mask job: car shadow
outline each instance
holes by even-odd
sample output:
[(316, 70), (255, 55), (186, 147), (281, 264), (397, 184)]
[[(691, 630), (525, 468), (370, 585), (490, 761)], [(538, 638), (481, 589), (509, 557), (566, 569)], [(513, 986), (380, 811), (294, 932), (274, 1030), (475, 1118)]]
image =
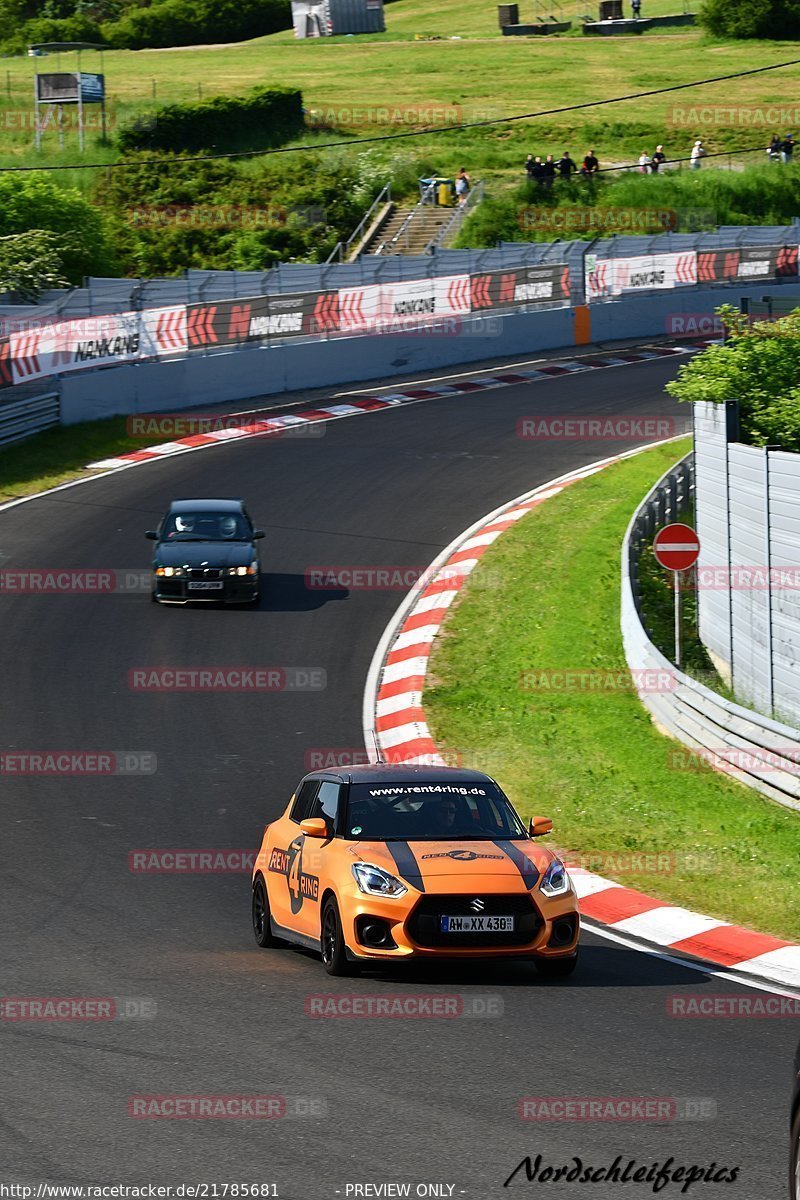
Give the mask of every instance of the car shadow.
[(350, 595), (348, 588), (312, 589), (307, 586), (305, 575), (300, 574), (276, 572), (262, 574), (261, 595), (258, 605), (253, 605), (253, 611), (285, 612), (317, 610), (332, 601), (342, 601)]
[[(454, 962), (418, 960), (401, 964), (371, 964), (361, 967), (359, 974), (346, 980), (346, 990), (357, 990), (359, 982), (382, 985), (401, 985), (405, 987), (490, 987), (507, 988), (536, 986), (569, 990), (630, 987), (684, 987), (693, 989), (714, 977), (693, 959), (691, 968), (680, 967), (679, 963), (635, 950), (600, 944), (582, 944), (580, 952), (580, 961), (573, 975), (563, 979), (550, 979), (539, 975), (533, 963), (523, 959), (494, 960), (476, 959)], [(286, 948), (296, 953), (326, 978), (319, 956), (309, 950)]]

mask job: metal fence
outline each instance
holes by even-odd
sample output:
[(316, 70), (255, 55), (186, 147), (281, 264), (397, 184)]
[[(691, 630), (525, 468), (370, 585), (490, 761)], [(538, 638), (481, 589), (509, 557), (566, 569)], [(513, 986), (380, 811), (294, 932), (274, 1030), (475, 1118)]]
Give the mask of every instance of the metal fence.
[(800, 455), (771, 447), (754, 447), (739, 443), (737, 405), (694, 404), (697, 528), (700, 540), (698, 603), (700, 636), (727, 677), (736, 696), (767, 715), (794, 722), (800, 721)]
[(675, 515), (691, 492), (685, 460), (658, 481), (631, 518), (622, 547), (621, 628), (626, 659), (641, 700), (661, 729), (687, 747), (689, 752), (677, 750), (664, 756), (666, 768), (694, 771), (713, 766), (785, 806), (800, 811), (800, 730), (730, 701), (679, 670), (654, 645), (643, 622), (637, 595), (638, 560), (649, 530)]
[(25, 394), (26, 388), (17, 389), (23, 393), (21, 398), (15, 389), (11, 402), (0, 402), (0, 447), (15, 443), (43, 430), (60, 425), (60, 397), (58, 391), (51, 389), (43, 394), (40, 385), (38, 389), (31, 389)]
[[(555, 240), (544, 242), (501, 242), (495, 248), (472, 250), (437, 249), (433, 254), (414, 256), (364, 256), (352, 263), (280, 264), (266, 271), (223, 271), (188, 269), (181, 276), (147, 279), (86, 278), (83, 287), (45, 293), (36, 306), (0, 305), (0, 315), (36, 320), (49, 314), (65, 319), (181, 304), (229, 300), (265, 295), (330, 289), (465, 273), (473, 274), (557, 261), (569, 263), (574, 304), (585, 300), (585, 263), (588, 255), (604, 261), (656, 254), (708, 252), (759, 246), (800, 245), (800, 219), (788, 226), (721, 227), (713, 232), (684, 234), (622, 235), (591, 240)], [(771, 277), (764, 280), (771, 287), (793, 281), (788, 277), (782, 280)], [(745, 280), (733, 279), (722, 283), (740, 284)], [(794, 283), (799, 279), (795, 268)]]

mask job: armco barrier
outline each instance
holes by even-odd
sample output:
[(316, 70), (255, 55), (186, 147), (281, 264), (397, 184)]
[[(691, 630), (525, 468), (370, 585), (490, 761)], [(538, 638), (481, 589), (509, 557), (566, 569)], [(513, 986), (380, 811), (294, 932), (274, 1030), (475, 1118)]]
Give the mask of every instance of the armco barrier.
[(654, 486), (634, 513), (625, 535), (622, 552), (621, 625), (625, 655), (634, 680), (647, 678), (646, 672), (670, 673), (676, 685), (670, 690), (639, 690), (640, 699), (659, 726), (689, 749), (689, 753), (675, 751), (675, 769), (701, 769), (711, 764), (787, 807), (800, 811), (800, 731), (730, 702), (674, 667), (650, 640), (638, 610), (635, 585), (636, 565), (641, 544), (639, 534), (645, 513), (656, 496), (668, 488), (670, 478), (686, 468), (679, 463)]

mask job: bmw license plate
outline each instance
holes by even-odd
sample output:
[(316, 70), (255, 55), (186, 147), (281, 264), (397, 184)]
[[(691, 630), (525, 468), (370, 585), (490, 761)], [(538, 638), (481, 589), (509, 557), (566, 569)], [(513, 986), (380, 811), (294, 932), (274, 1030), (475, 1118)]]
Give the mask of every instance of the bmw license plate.
[(510, 915), (478, 915), (474, 916), (454, 915), (442, 915), (441, 920), (441, 931), (447, 933), (487, 933), (514, 932), (514, 917)]
[(187, 586), (189, 590), (197, 591), (222, 590), (223, 586), (223, 581), (212, 581), (192, 582), (190, 581)]

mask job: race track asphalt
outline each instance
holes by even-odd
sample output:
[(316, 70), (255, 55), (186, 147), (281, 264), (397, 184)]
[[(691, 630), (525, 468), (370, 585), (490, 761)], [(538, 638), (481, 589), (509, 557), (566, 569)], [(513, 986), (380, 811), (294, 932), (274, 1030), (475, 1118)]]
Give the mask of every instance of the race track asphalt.
[[(130, 851), (145, 848), (256, 848), (265, 822), (281, 812), (312, 750), (362, 747), (361, 706), (366, 672), (379, 637), (403, 595), (398, 591), (312, 591), (303, 584), (306, 569), (319, 565), (425, 567), (458, 532), (501, 503), (570, 469), (631, 447), (629, 442), (524, 441), (514, 435), (519, 416), (665, 415), (687, 417), (661, 390), (678, 363), (660, 360), (377, 412), (327, 424), (321, 436), (234, 444), (165, 460), (49, 495), (0, 513), (0, 567), (134, 570), (148, 566), (150, 546), (143, 537), (174, 496), (241, 495), (268, 536), (262, 544), (268, 579), (258, 610), (156, 607), (146, 595), (0, 596), (2, 705), (0, 750), (147, 750), (158, 756), (153, 776), (81, 778), (1, 777), (0, 863), (2, 995), (146, 998), (156, 1009), (149, 1018), (79, 1023), (1, 1021), (0, 1182), (276, 1184), (282, 1200), (334, 1200), (354, 1184), (439, 1183), (472, 1200), (507, 1195), (650, 1196), (652, 1183), (591, 1184), (503, 1182), (527, 1153), (559, 1166), (575, 1156), (598, 1168), (615, 1159), (740, 1168), (736, 1182), (694, 1184), (689, 1196), (776, 1200), (784, 1194), (788, 1096), (796, 1020), (677, 1020), (667, 1015), (667, 997), (676, 993), (762, 994), (619, 946), (588, 932), (580, 971), (571, 980), (546, 985), (526, 966), (419, 967), (406, 974), (368, 973), (359, 980), (329, 980), (312, 952), (258, 950), (251, 936), (247, 874), (154, 874), (129, 871)], [(127, 672), (141, 666), (255, 666), (323, 667), (326, 689), (292, 694), (159, 694), (131, 690)], [(305, 1001), (316, 993), (499, 996), (504, 1014), (486, 1019), (310, 1019)], [(523, 1096), (705, 1098), (707, 1119), (649, 1123), (524, 1122), (516, 1107)], [(129, 1097), (143, 1095), (284, 1094), (292, 1114), (274, 1121), (130, 1119)], [(658, 1193), (678, 1197), (680, 1183)]]

